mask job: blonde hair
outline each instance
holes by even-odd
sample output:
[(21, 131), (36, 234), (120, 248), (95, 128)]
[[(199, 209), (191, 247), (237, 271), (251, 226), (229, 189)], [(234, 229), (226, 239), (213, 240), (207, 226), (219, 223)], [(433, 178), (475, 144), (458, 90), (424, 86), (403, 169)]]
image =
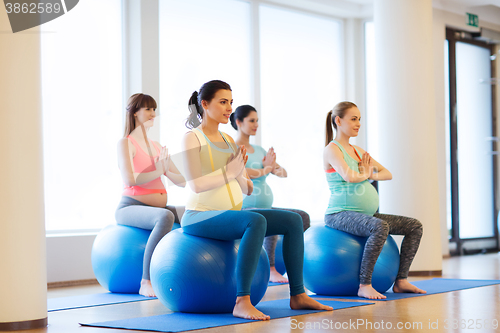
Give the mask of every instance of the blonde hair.
[(325, 147), (333, 140), (333, 128), (337, 131), (337, 126), (334, 119), (338, 116), (342, 119), (345, 115), (347, 110), (354, 107), (358, 107), (354, 103), (346, 101), (337, 104), (327, 113), (326, 122), (326, 134)]

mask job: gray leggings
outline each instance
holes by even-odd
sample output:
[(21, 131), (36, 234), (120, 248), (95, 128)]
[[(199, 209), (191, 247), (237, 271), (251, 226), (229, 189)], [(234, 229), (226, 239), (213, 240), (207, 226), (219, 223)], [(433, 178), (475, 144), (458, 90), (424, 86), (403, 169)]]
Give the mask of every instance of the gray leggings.
[(397, 279), (406, 279), (412, 262), (418, 249), (423, 232), (422, 224), (417, 220), (412, 218), (401, 216), (375, 213), (373, 216), (351, 211), (341, 211), (343, 212), (325, 215), (325, 222), (328, 227), (359, 236), (368, 237), (364, 250), (360, 270), (360, 284), (371, 284), (371, 279), (375, 264), (381, 251), (386, 239), (389, 234), (401, 235), (405, 236), (401, 245), (400, 264)]
[(169, 232), (171, 231), (174, 223), (180, 223), (177, 211), (182, 215), (183, 209), (172, 206), (167, 206), (163, 208), (150, 206), (132, 198), (123, 196), (115, 213), (115, 217), (118, 224), (149, 230), (152, 230), (147, 242), (144, 255), (143, 268), (143, 273), (142, 278), (146, 280), (150, 280), (150, 275), (149, 271), (151, 258), (154, 250), (159, 241)]
[[(268, 255), (270, 266), (275, 266), (275, 251), (277, 244), (278, 239), (278, 235), (271, 236), (265, 237), (263, 244), (264, 248)], [(310, 226), (310, 218), (309, 214), (304, 211), (295, 209), (281, 208), (272, 207), (271, 209), (276, 209), (293, 212), (299, 214), (302, 218), (303, 226), (303, 230), (306, 231)], [(248, 210), (255, 209), (257, 208), (246, 208), (242, 210)]]

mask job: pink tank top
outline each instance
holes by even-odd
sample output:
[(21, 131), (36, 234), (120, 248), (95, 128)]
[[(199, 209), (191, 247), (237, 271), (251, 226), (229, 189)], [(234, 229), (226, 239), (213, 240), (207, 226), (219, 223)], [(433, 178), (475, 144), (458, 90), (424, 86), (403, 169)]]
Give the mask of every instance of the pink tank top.
[[(133, 167), (135, 173), (151, 172), (155, 170), (154, 158), (158, 156), (160, 152), (160, 150), (153, 141), (153, 143), (156, 153), (152, 157), (141, 148), (134, 138), (129, 135), (127, 137), (132, 143), (136, 149), (136, 153), (133, 159)], [(123, 195), (129, 196), (131, 195), (135, 196), (148, 194), (155, 193), (166, 193), (166, 190), (161, 180), (161, 176), (151, 181), (140, 185), (132, 186), (125, 186), (124, 190)]]

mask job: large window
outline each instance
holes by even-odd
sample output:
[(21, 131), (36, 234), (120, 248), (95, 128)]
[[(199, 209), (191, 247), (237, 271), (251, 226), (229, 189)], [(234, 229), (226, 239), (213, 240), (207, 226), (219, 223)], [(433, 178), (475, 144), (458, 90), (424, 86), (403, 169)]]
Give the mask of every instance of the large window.
[[(182, 137), (188, 130), (184, 125), (188, 112), (188, 100), (194, 90), (198, 90), (203, 83), (215, 79), (223, 80), (231, 85), (235, 107), (242, 104), (252, 104), (251, 48), (250, 3), (232, 0), (216, 0), (208, 2), (204, 0), (188, 0), (180, 1), (168, 0), (160, 2), (160, 123), (161, 143), (167, 146), (172, 155), (180, 151)], [(174, 186), (169, 186), (169, 205), (185, 205), (187, 191)], [(221, 127), (221, 130), (228, 133), (236, 139), (232, 128), (229, 124)], [(174, 161), (178, 161), (174, 155)]]
[[(160, 83), (158, 101), (160, 142), (167, 146), (175, 161), (181, 146), (182, 137), (188, 130), (184, 125), (188, 113), (187, 102), (192, 93), (209, 80), (218, 79), (228, 82), (233, 90), (234, 107), (244, 104), (259, 106), (261, 143), (266, 148), (275, 147), (279, 161), (288, 171), (289, 179), (269, 178), (275, 197), (275, 206), (302, 208), (309, 212), (313, 220), (322, 220), (329, 196), (322, 164), (326, 114), (343, 96), (343, 80), (341, 22), (332, 18), (287, 9), (262, 3), (237, 0), (163, 0), (159, 2), (158, 20), (159, 28), (159, 69)], [(114, 212), (123, 187), (117, 165), (116, 145), (123, 132), (124, 95), (122, 59), (131, 58), (123, 53), (122, 40), (122, 0), (87, 0), (62, 17), (42, 26), (42, 65), (46, 216), (47, 230), (96, 229), (114, 222)], [(169, 205), (185, 205), (186, 189), (169, 186)], [(236, 133), (229, 124), (220, 128), (234, 137)], [(142, 66), (131, 62), (130, 67)]]
[(122, 134), (122, 57), (121, 0), (87, 0), (81, 2), (72, 10), (65, 15), (41, 26), (42, 98), (43, 126), (46, 229), (50, 231), (58, 230), (99, 228), (114, 221), (114, 211), (119, 200), (122, 186), (117, 166), (116, 145)]
[(312, 220), (323, 220), (328, 203), (329, 193), (323, 168), (322, 158), (325, 138), (325, 126), (326, 114), (337, 102), (341, 101), (343, 87), (341, 85), (343, 75), (341, 63), (342, 45), (340, 22), (332, 19), (295, 12), (262, 4), (260, 9), (261, 67), (261, 80), (262, 110), (260, 110), (262, 143), (266, 150), (271, 146), (275, 148), (278, 163), (288, 170), (288, 179), (282, 179), (272, 176), (267, 178), (274, 195), (274, 206), (303, 209), (309, 213)]

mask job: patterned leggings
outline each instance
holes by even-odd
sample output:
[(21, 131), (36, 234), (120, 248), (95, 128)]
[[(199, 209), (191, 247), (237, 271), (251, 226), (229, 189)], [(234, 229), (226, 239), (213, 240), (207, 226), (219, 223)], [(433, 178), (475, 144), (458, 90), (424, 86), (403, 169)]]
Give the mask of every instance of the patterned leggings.
[(371, 284), (371, 280), (374, 267), (386, 239), (389, 234), (401, 235), (405, 236), (401, 246), (400, 265), (397, 279), (407, 279), (410, 266), (418, 249), (423, 232), (422, 224), (418, 220), (408, 217), (393, 215), (376, 213), (372, 216), (361, 213), (350, 211), (341, 211), (343, 212), (325, 215), (325, 222), (328, 227), (349, 233), (359, 236), (368, 237), (364, 250), (360, 270), (360, 284)]

